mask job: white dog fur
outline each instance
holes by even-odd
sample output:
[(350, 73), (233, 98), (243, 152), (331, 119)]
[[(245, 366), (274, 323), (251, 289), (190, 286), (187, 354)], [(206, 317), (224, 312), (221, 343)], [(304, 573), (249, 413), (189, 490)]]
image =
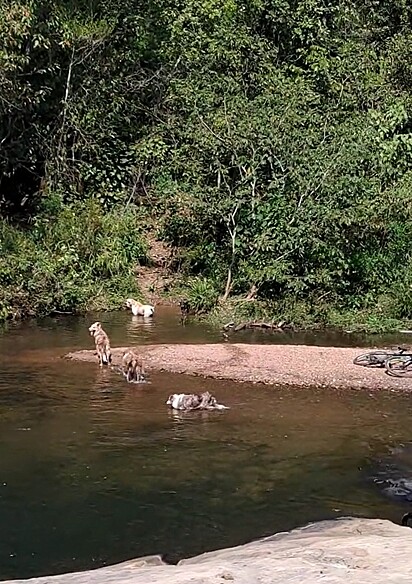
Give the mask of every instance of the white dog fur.
[(199, 395), (195, 394), (174, 394), (170, 395), (166, 403), (168, 405), (173, 409), (178, 410), (184, 410), (188, 411), (195, 410), (220, 410), (229, 409), (228, 407), (217, 403), (217, 399), (208, 392), (205, 392)]
[(126, 300), (126, 306), (131, 309), (134, 316), (152, 317), (154, 313), (155, 308), (151, 305), (143, 304), (133, 299), (130, 298)]

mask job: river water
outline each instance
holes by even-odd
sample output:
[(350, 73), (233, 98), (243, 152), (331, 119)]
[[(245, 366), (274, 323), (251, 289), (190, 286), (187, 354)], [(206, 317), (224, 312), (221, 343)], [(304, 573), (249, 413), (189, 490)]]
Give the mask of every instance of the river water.
[[(170, 561), (211, 549), (236, 545), (259, 537), (321, 519), (350, 515), (387, 518), (397, 521), (409, 507), (403, 499), (388, 496), (373, 479), (375, 470), (397, 447), (411, 440), (412, 401), (409, 395), (379, 392), (274, 388), (162, 373), (150, 374), (150, 384), (129, 385), (116, 373), (99, 369), (96, 364), (67, 361), (60, 357), (72, 350), (94, 347), (86, 327), (99, 317), (111, 337), (113, 345), (166, 342), (221, 342), (221, 332), (196, 323), (180, 327), (177, 313), (164, 307), (149, 324), (124, 312), (76, 317), (62, 316), (12, 325), (0, 337), (0, 571), (0, 579), (37, 576), (97, 567), (148, 554), (165, 553)], [(245, 331), (233, 337), (237, 341), (354, 345), (371, 344), (371, 339), (333, 334), (273, 334)], [(172, 414), (164, 403), (171, 392), (198, 392), (208, 389), (232, 409), (222, 412)], [(389, 337), (372, 340), (374, 344), (398, 344), (406, 339)]]

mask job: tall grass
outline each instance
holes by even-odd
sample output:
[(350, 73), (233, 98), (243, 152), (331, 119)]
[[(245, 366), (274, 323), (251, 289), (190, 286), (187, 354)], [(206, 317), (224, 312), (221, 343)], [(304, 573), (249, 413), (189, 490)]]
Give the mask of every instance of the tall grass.
[(145, 262), (147, 249), (137, 214), (132, 210), (115, 210), (105, 213), (95, 201), (61, 207), (55, 213), (43, 212), (26, 227), (18, 227), (10, 224), (5, 220), (0, 220), (0, 319), (15, 318), (26, 316), (43, 315), (56, 311), (84, 311), (94, 309), (110, 309), (119, 307), (127, 296), (138, 293), (134, 271), (136, 264)]

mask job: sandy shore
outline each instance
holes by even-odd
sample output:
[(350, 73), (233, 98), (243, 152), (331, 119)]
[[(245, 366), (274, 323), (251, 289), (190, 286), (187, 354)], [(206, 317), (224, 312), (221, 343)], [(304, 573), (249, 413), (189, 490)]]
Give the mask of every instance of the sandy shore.
[[(407, 390), (412, 389), (412, 379), (400, 379), (387, 376), (383, 369), (371, 369), (354, 365), (352, 361), (355, 356), (368, 350), (363, 348), (344, 348), (290, 345), (207, 344), (203, 345), (193, 345), (173, 344), (141, 346), (135, 349), (144, 356), (145, 366), (148, 370), (165, 371), (247, 382), (295, 386), (326, 386), (336, 388)], [(82, 361), (98, 362), (93, 350), (84, 350), (67, 354), (67, 358)], [(119, 364), (125, 347), (112, 348), (114, 365)]]

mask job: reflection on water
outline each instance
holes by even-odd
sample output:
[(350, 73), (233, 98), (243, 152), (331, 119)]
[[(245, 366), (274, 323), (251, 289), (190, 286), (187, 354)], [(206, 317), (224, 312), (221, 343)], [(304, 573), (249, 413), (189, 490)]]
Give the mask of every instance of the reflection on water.
[[(403, 394), (274, 388), (161, 373), (150, 375), (151, 384), (128, 385), (120, 375), (92, 364), (68, 362), (59, 357), (69, 350), (93, 346), (86, 328), (96, 317), (83, 318), (56, 318), (14, 326), (0, 340), (0, 523), (8, 528), (0, 530), (0, 579), (22, 577), (91, 568), (151, 553), (167, 553), (172, 560), (210, 549), (235, 545), (258, 537), (320, 519), (351, 515), (396, 519), (409, 507), (401, 500), (385, 497), (372, 481), (366, 479), (365, 469), (387, 449), (410, 439), (411, 398)], [(196, 324), (179, 329), (179, 315), (165, 311), (150, 322), (135, 321), (129, 313), (97, 315), (110, 333), (113, 345), (155, 342), (195, 342), (219, 340), (219, 333)], [(231, 410), (220, 412), (173, 413), (164, 405), (169, 393), (210, 391)]]
[[(175, 307), (162, 306), (157, 308), (154, 317), (145, 319), (133, 316), (129, 311), (109, 313), (92, 313), (86, 316), (58, 316), (8, 325), (7, 334), (3, 343), (0, 336), (0, 347), (5, 344), (15, 350), (35, 349), (69, 349), (93, 347), (93, 343), (86, 328), (93, 322), (99, 319), (110, 336), (113, 346), (139, 344), (176, 343), (209, 343), (222, 342), (224, 338), (221, 330), (190, 319), (184, 327), (180, 323), (180, 314)], [(391, 333), (380, 335), (350, 334), (337, 331), (274, 331), (254, 329), (249, 329), (235, 333), (228, 330), (229, 342), (268, 344), (299, 344), (328, 346), (356, 347), (412, 345), (412, 334)]]

